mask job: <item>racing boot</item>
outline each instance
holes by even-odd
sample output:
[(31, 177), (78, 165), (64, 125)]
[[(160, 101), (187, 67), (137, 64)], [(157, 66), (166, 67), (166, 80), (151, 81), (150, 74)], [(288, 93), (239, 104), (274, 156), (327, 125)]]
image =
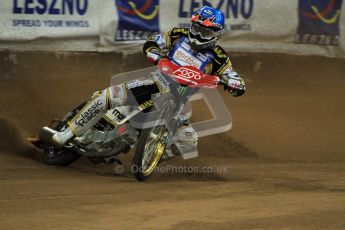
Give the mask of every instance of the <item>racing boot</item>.
[(181, 155), (183, 159), (189, 159), (194, 158), (198, 156), (197, 145), (198, 137), (196, 132), (193, 127), (189, 124), (185, 124), (179, 128), (176, 133), (173, 139), (174, 139), (174, 144), (172, 150), (174, 150), (174, 152), (178, 151)]
[(71, 129), (69, 127), (64, 130), (65, 131), (57, 132), (53, 135), (51, 139), (52, 139), (53, 143), (57, 146), (61, 146), (63, 145), (74, 136), (74, 135)]
[(183, 126), (179, 127), (174, 137), (168, 142), (167, 147), (163, 156), (162, 155), (162, 160), (167, 160), (173, 158), (178, 155), (181, 155), (183, 159), (187, 159), (194, 158), (198, 156), (197, 145), (198, 138), (196, 132), (188, 120), (185, 120)]
[(119, 86), (113, 86), (105, 90), (96, 92), (82, 109), (67, 123), (68, 127), (64, 130), (56, 133), (52, 135), (51, 139), (54, 144), (58, 146), (62, 146), (63, 145), (74, 136), (81, 136), (94, 125), (104, 116), (108, 109), (115, 107), (123, 103), (123, 97), (117, 93), (120, 89), (115, 88)]

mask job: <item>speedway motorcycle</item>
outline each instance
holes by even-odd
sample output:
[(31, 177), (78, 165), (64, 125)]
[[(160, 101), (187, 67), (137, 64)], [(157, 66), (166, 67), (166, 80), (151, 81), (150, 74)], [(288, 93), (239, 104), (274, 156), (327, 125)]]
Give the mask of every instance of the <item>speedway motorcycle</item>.
[(133, 172), (136, 179), (140, 181), (144, 181), (150, 177), (159, 163), (166, 149), (170, 145), (178, 127), (181, 125), (178, 117), (182, 113), (188, 102), (189, 97), (200, 88), (216, 88), (218, 84), (227, 85), (227, 83), (223, 81), (217, 76), (207, 75), (201, 72), (199, 69), (192, 66), (180, 66), (175, 64), (166, 58), (160, 60), (155, 71), (152, 73), (171, 82), (169, 91), (161, 93), (153, 94), (150, 99), (136, 106), (130, 105), (117, 107), (111, 110), (90, 129), (82, 135), (71, 140), (66, 145), (61, 148), (56, 148), (51, 141), (51, 137), (55, 131), (63, 131), (67, 126), (67, 122), (71, 119), (85, 106), (86, 102), (81, 104), (68, 113), (60, 120), (56, 119), (46, 126), (42, 128), (39, 134), (39, 138), (32, 138), (28, 140), (43, 150), (43, 159), (45, 163), (51, 165), (66, 166), (72, 163), (81, 157), (85, 157), (96, 163), (104, 162), (121, 164), (118, 158), (118, 154), (126, 153), (135, 148), (135, 152), (132, 162), (132, 168), (137, 169)]

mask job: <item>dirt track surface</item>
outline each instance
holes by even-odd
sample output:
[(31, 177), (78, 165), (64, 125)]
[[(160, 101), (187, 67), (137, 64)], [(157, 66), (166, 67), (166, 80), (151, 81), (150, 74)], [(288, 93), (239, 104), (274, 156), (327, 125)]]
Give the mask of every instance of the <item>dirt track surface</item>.
[[(345, 229), (345, 195), (345, 107), (345, 61), (337, 59), (275, 55), (236, 54), (232, 57), (234, 66), (248, 82), (248, 93), (240, 98), (231, 98), (224, 92), (220, 91), (234, 118), (234, 128), (226, 133), (200, 139), (198, 159), (186, 161), (174, 159), (162, 164), (160, 172), (144, 183), (137, 183), (131, 175), (129, 165), (132, 155), (122, 156), (126, 170), (120, 175), (113, 175), (114, 167), (107, 165), (94, 165), (83, 158), (67, 168), (46, 166), (40, 162), (40, 152), (26, 143), (25, 137), (33, 135), (52, 118), (61, 116), (79, 102), (88, 98), (95, 90), (107, 87), (111, 74), (148, 66), (143, 56), (127, 56), (104, 54), (0, 53), (0, 137), (0, 229), (100, 229), (135, 228), (241, 229)], [(201, 115), (200, 108), (193, 108), (195, 118)], [(178, 171), (184, 167), (189, 167), (184, 172)]]

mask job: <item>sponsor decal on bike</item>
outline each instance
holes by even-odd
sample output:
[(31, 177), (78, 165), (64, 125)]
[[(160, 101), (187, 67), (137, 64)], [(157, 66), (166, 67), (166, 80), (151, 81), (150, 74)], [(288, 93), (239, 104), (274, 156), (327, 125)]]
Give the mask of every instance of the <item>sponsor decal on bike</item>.
[(107, 110), (109, 111), (103, 116), (104, 119), (115, 126), (119, 124), (121, 124), (125, 123), (128, 119), (129, 118), (125, 115), (124, 115), (122, 110), (120, 108), (122, 107), (111, 110)]
[(129, 1), (125, 0), (115, 0), (118, 13), (119, 17), (119, 21), (116, 35), (115, 40), (118, 41), (124, 41), (145, 40), (154, 32), (160, 31), (159, 24), (159, 0), (149, 0), (145, 1), (139, 0), (133, 0)]
[(152, 80), (149, 79), (145, 80), (137, 80), (131, 81), (126, 83), (126, 87), (127, 89), (131, 89), (136, 88), (142, 86), (153, 85), (155, 82)]
[(201, 75), (199, 72), (191, 70), (185, 67), (182, 67), (173, 72), (173, 76), (183, 80), (191, 81), (196, 80), (200, 80), (202, 76)]
[(339, 25), (341, 8), (342, 4), (342, 0), (299, 0), (298, 14), (299, 16), (299, 23), (297, 32), (295, 40), (296, 43), (315, 44), (324, 45), (331, 45), (338, 46), (340, 39), (340, 30)]
[(121, 113), (121, 112), (116, 109), (111, 113), (117, 118), (117, 119), (121, 121), (125, 119), (127, 117)]
[(177, 92), (181, 95), (184, 95), (187, 89), (188, 88), (184, 86), (180, 86), (177, 88)]
[(99, 100), (92, 102), (92, 104), (87, 107), (90, 107), (85, 110), (87, 111), (84, 111), (76, 118), (74, 122), (75, 124), (80, 126), (83, 127), (94, 117), (101, 112), (100, 109), (100, 108), (102, 105), (103, 104), (101, 100), (99, 98)]

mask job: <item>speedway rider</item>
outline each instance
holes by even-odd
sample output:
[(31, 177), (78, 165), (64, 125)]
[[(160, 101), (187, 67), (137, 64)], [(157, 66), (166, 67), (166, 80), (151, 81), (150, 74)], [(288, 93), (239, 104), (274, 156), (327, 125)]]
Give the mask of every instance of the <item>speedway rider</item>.
[[(212, 75), (216, 75), (228, 83), (228, 87), (225, 87), (232, 96), (239, 96), (243, 95), (246, 89), (244, 82), (234, 70), (233, 72), (231, 61), (225, 52), (216, 42), (224, 30), (224, 16), (222, 12), (209, 6), (204, 6), (193, 13), (191, 20), (191, 26), (188, 28), (174, 28), (164, 33), (152, 35), (146, 42), (143, 47), (144, 52), (150, 61), (156, 64), (162, 57), (166, 57), (181, 66), (194, 66), (206, 74)], [(95, 125), (105, 114), (108, 110), (118, 106), (128, 104), (127, 94), (132, 94), (138, 100), (143, 100), (143, 98), (150, 98), (152, 94), (159, 93), (163, 87), (162, 80), (155, 78), (155, 75), (149, 75), (144, 79), (140, 79), (113, 86), (101, 91), (95, 93), (81, 111), (72, 119), (68, 123), (68, 128), (60, 132), (56, 132), (52, 137), (53, 142), (58, 146), (62, 146), (74, 136), (80, 136)], [(189, 146), (196, 146), (197, 140), (197, 136), (195, 131), (187, 120), (185, 120), (182, 127), (178, 129), (174, 138), (181, 148), (178, 150), (188, 149)], [(180, 119), (186, 119), (182, 115)]]

